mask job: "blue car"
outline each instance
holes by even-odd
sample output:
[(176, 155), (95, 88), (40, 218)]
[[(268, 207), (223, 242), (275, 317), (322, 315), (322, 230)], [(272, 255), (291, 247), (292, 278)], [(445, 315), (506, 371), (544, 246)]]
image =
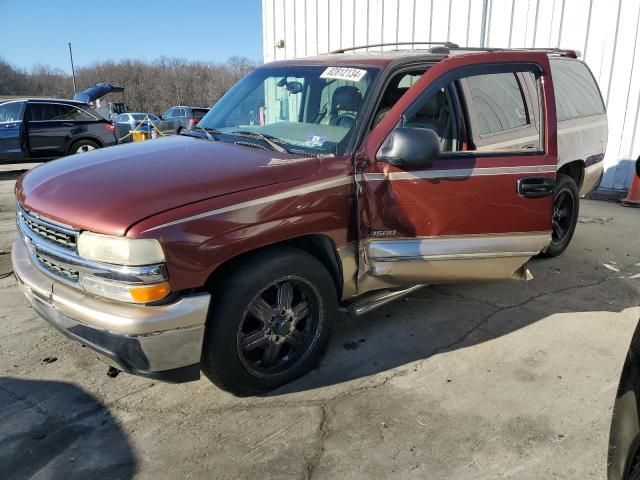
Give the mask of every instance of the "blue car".
[(86, 94), (90, 89), (75, 97), (85, 94), (80, 100), (50, 99), (16, 99), (0, 101), (0, 163), (14, 163), (34, 161), (38, 162), (117, 144), (114, 125), (94, 110), (88, 103), (104, 95), (107, 89), (103, 88), (97, 91), (92, 87), (94, 95)]

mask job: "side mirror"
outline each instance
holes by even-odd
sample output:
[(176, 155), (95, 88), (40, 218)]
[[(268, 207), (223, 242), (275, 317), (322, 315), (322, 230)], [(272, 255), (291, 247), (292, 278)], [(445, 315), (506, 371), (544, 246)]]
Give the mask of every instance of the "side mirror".
[(377, 155), (378, 160), (387, 162), (397, 167), (408, 166), (419, 166), (426, 167), (440, 155), (440, 137), (432, 130), (424, 128), (408, 127), (403, 127), (395, 129), (381, 147)]

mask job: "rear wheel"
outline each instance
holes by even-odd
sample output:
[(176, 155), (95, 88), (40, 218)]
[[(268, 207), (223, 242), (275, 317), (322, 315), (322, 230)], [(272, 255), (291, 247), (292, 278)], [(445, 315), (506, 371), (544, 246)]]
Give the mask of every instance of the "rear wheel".
[(216, 385), (236, 395), (246, 395), (262, 393), (283, 385), (308, 372), (318, 363), (328, 344), (333, 320), (337, 312), (336, 293), (332, 278), (323, 265), (313, 256), (294, 248), (279, 248), (257, 254), (242, 264), (234, 273), (214, 294), (206, 328), (202, 356), (202, 367), (205, 374)]
[(552, 240), (549, 246), (540, 255), (544, 257), (554, 257), (560, 255), (569, 245), (574, 234), (578, 219), (579, 209), (579, 198), (577, 186), (573, 178), (563, 174), (559, 174), (557, 178), (554, 190), (554, 199), (552, 217)]
[(71, 154), (85, 153), (97, 149), (101, 147), (95, 142), (90, 140), (79, 140), (71, 145), (69, 152)]

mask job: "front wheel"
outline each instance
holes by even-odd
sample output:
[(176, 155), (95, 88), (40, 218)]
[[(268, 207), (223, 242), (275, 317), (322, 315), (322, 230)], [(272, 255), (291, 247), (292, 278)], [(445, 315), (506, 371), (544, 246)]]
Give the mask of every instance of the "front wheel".
[(573, 178), (563, 174), (558, 174), (554, 191), (554, 197), (552, 217), (552, 240), (549, 246), (542, 252), (540, 256), (545, 257), (555, 257), (563, 253), (571, 241), (577, 224), (579, 211), (579, 196), (577, 186)]
[(291, 248), (276, 248), (256, 255), (240, 265), (223, 285), (213, 293), (212, 302), (206, 327), (202, 356), (202, 367), (206, 376), (219, 387), (237, 395), (259, 394), (281, 386), (305, 374), (319, 362), (328, 344), (333, 320), (337, 313), (336, 292), (332, 278), (320, 261), (305, 252)]

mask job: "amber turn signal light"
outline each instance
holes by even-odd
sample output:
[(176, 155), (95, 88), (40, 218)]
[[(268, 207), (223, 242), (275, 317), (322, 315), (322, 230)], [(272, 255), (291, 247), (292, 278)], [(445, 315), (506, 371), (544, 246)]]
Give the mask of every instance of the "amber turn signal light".
[(147, 303), (159, 300), (165, 297), (170, 293), (171, 289), (167, 281), (157, 284), (142, 286), (129, 287), (129, 294), (134, 301), (140, 303)]

